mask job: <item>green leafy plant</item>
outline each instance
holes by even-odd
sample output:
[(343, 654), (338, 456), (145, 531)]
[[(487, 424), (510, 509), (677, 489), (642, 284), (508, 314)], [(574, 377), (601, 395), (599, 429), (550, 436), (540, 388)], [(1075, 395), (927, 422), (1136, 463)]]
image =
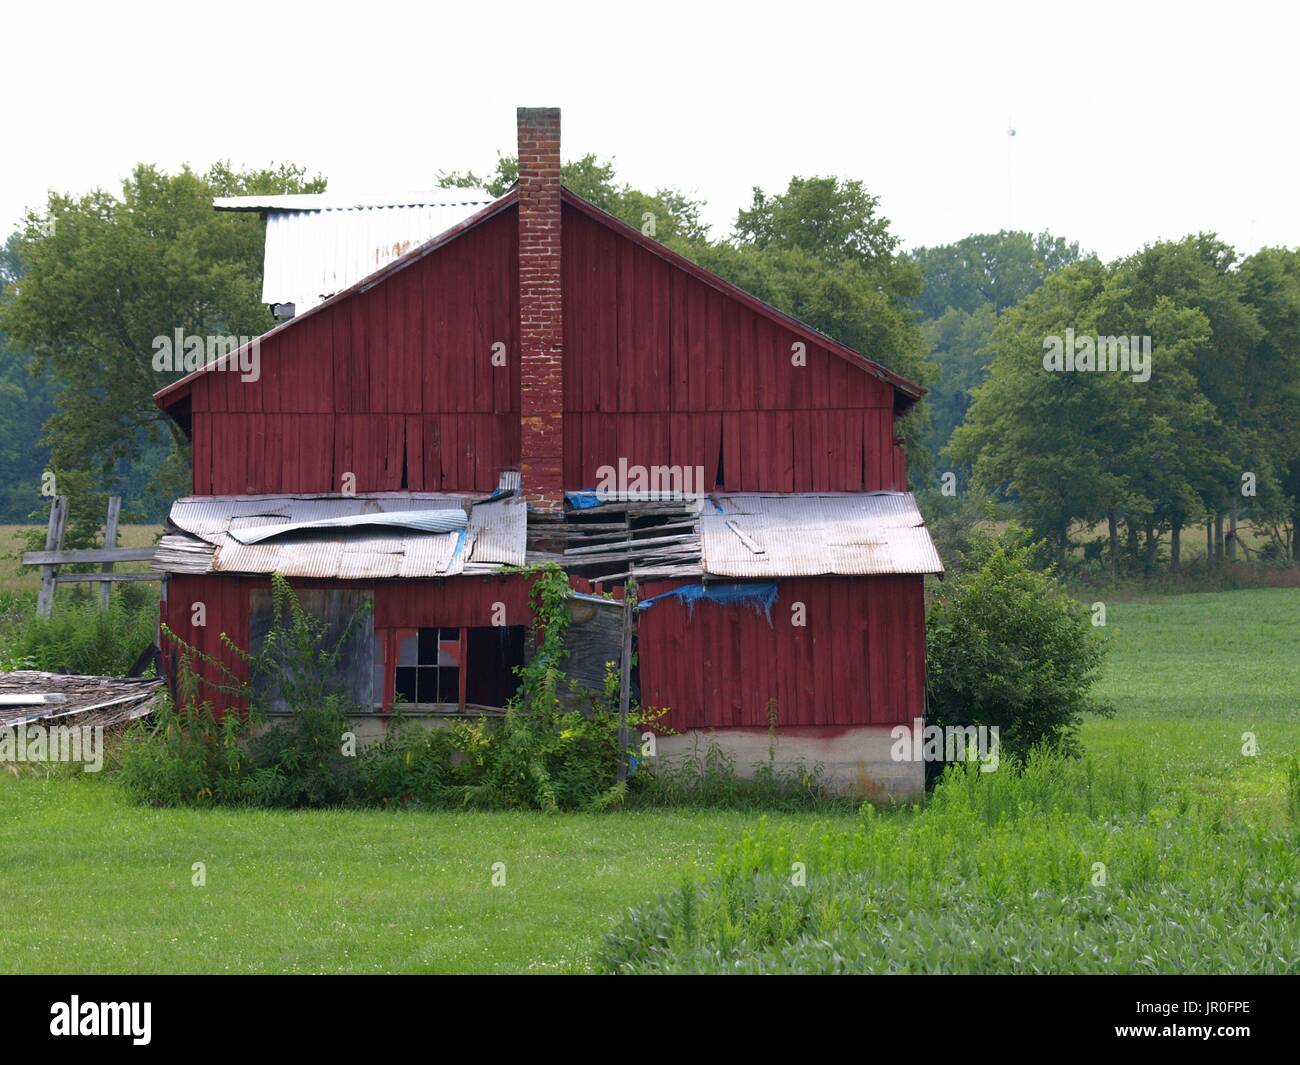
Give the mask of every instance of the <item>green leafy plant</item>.
[[(351, 711), (340, 667), (341, 650), (363, 615), (355, 615), (342, 635), (331, 641), (325, 624), (304, 610), (285, 579), (272, 577), (272, 623), (259, 651), (250, 655), (223, 636), (224, 644), (247, 664), (249, 682), (243, 682), (227, 665), (166, 634), (181, 647), (179, 709), (170, 707), (129, 734), (122, 772), (129, 791), (146, 803), (228, 802), (277, 807), (410, 804), (544, 810), (603, 809), (621, 805), (650, 775), (638, 774), (631, 785), (619, 779), (619, 673), (611, 663), (601, 692), (580, 690), (564, 673), (569, 581), (557, 566), (533, 569), (534, 651), (519, 673), (520, 686), (502, 716), (426, 727), (398, 713), (383, 740), (346, 753)], [(210, 699), (199, 698), (198, 662), (219, 678), (205, 684), (235, 709), (218, 716)], [(291, 710), (290, 719), (267, 726), (270, 700), (282, 700)], [(644, 727), (660, 715), (637, 707), (628, 716), (632, 727)]]
[(23, 668), (54, 672), (64, 671), (81, 675), (124, 676), (141, 653), (154, 642), (157, 619), (157, 600), (154, 596), (113, 593), (107, 611), (101, 608), (96, 590), (95, 596), (65, 594), (58, 599), (51, 617), (40, 617), (33, 612), (8, 623), (0, 640), (0, 663), (6, 669)]
[(1110, 714), (1111, 709), (1090, 696), (1105, 656), (1106, 644), (1084, 605), (1071, 598), (1055, 581), (1052, 572), (1035, 569), (1037, 547), (1026, 533), (1012, 528), (998, 537), (975, 536), (958, 569), (934, 595), (927, 620), (927, 726), (998, 726), (1000, 748), (1006, 755), (1025, 756), (1031, 748), (1045, 743), (1073, 750), (1078, 726), (1084, 713)]

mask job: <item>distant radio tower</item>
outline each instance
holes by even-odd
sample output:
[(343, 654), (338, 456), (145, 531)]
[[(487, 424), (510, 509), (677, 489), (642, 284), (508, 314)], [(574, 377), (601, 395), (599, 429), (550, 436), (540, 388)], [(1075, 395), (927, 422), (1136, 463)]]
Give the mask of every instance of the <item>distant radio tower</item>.
[(1009, 114), (1007, 128), (1008, 143), (1007, 160), (1007, 229), (1011, 230), (1013, 226), (1013, 182), (1012, 178), (1013, 170), (1012, 163), (1013, 157), (1012, 148), (1016, 134), (1016, 131), (1011, 122), (1011, 117)]

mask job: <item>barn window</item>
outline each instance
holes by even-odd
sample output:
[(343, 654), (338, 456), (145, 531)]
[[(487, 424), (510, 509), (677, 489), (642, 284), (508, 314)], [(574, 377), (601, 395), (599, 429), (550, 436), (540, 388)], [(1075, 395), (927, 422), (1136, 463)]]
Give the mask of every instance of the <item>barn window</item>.
[(525, 653), (525, 626), (520, 626), (422, 628), (404, 632), (399, 636), (394, 691), (400, 703), (422, 708), (456, 710), (468, 707), (503, 708), (517, 690), (520, 681), (514, 670), (523, 664)]

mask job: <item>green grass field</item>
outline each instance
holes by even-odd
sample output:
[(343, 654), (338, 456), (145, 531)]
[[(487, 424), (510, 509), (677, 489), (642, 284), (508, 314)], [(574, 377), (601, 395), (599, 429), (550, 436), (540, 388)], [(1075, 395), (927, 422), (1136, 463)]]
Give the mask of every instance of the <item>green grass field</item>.
[[(688, 811), (630, 811), (590, 815), (376, 812), (293, 813), (142, 810), (125, 803), (109, 778), (0, 774), (0, 892), (14, 918), (0, 926), (0, 972), (406, 972), (568, 972), (590, 970), (604, 937), (626, 910), (713, 868), (717, 855), (757, 824), (758, 814)], [(1227, 820), (1277, 828), (1287, 823), (1285, 757), (1300, 751), (1300, 590), (1275, 589), (1186, 596), (1107, 606), (1114, 647), (1101, 693), (1119, 708), (1116, 719), (1087, 723), (1083, 743), (1104, 768), (1135, 759), (1151, 769), (1153, 806), (1188, 794), (1219, 804)], [(848, 830), (857, 822), (852, 813), (823, 817), (772, 814), (767, 821), (796, 835), (810, 831), (814, 819)], [(1201, 881), (1197, 890), (1240, 894), (1228, 877)], [(1252, 759), (1241, 754), (1243, 732), (1256, 733), (1260, 754)], [(191, 884), (193, 863), (206, 863), (206, 886)], [(493, 863), (505, 862), (505, 886), (492, 887)], [(924, 818), (903, 812), (883, 817), (923, 826)]]

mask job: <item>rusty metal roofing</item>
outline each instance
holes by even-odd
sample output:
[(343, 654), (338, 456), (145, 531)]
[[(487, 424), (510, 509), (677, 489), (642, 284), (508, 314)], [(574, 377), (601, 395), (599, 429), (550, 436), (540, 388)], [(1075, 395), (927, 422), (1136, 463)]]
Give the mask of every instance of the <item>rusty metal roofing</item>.
[(223, 197), (213, 201), (218, 210), (264, 212), (266, 219), (263, 302), (269, 304), (293, 304), (297, 315), (359, 281), (448, 230), (493, 202), (491, 194), (481, 189), (438, 189), (418, 192), (368, 197), (348, 197), (331, 193), (291, 195)]
[[(162, 537), (151, 566), (164, 572), (269, 574), (277, 572), (287, 577), (357, 579), (441, 577), (492, 571), (503, 565), (524, 565), (526, 548), (526, 503), (520, 496), (497, 499), (427, 493), (384, 493), (359, 496), (188, 497), (174, 503), (169, 521), (178, 531)], [(417, 515), (430, 511), (458, 510), (464, 519), (458, 528), (445, 532), (364, 526), (301, 528), (278, 539), (244, 544), (230, 534), (232, 530), (263, 528), (272, 524), (307, 524), (359, 516), (409, 513)]]
[(711, 497), (700, 518), (702, 568), (709, 575), (746, 578), (832, 575), (941, 574), (944, 569), (911, 493), (893, 492), (828, 494), (721, 494)]

